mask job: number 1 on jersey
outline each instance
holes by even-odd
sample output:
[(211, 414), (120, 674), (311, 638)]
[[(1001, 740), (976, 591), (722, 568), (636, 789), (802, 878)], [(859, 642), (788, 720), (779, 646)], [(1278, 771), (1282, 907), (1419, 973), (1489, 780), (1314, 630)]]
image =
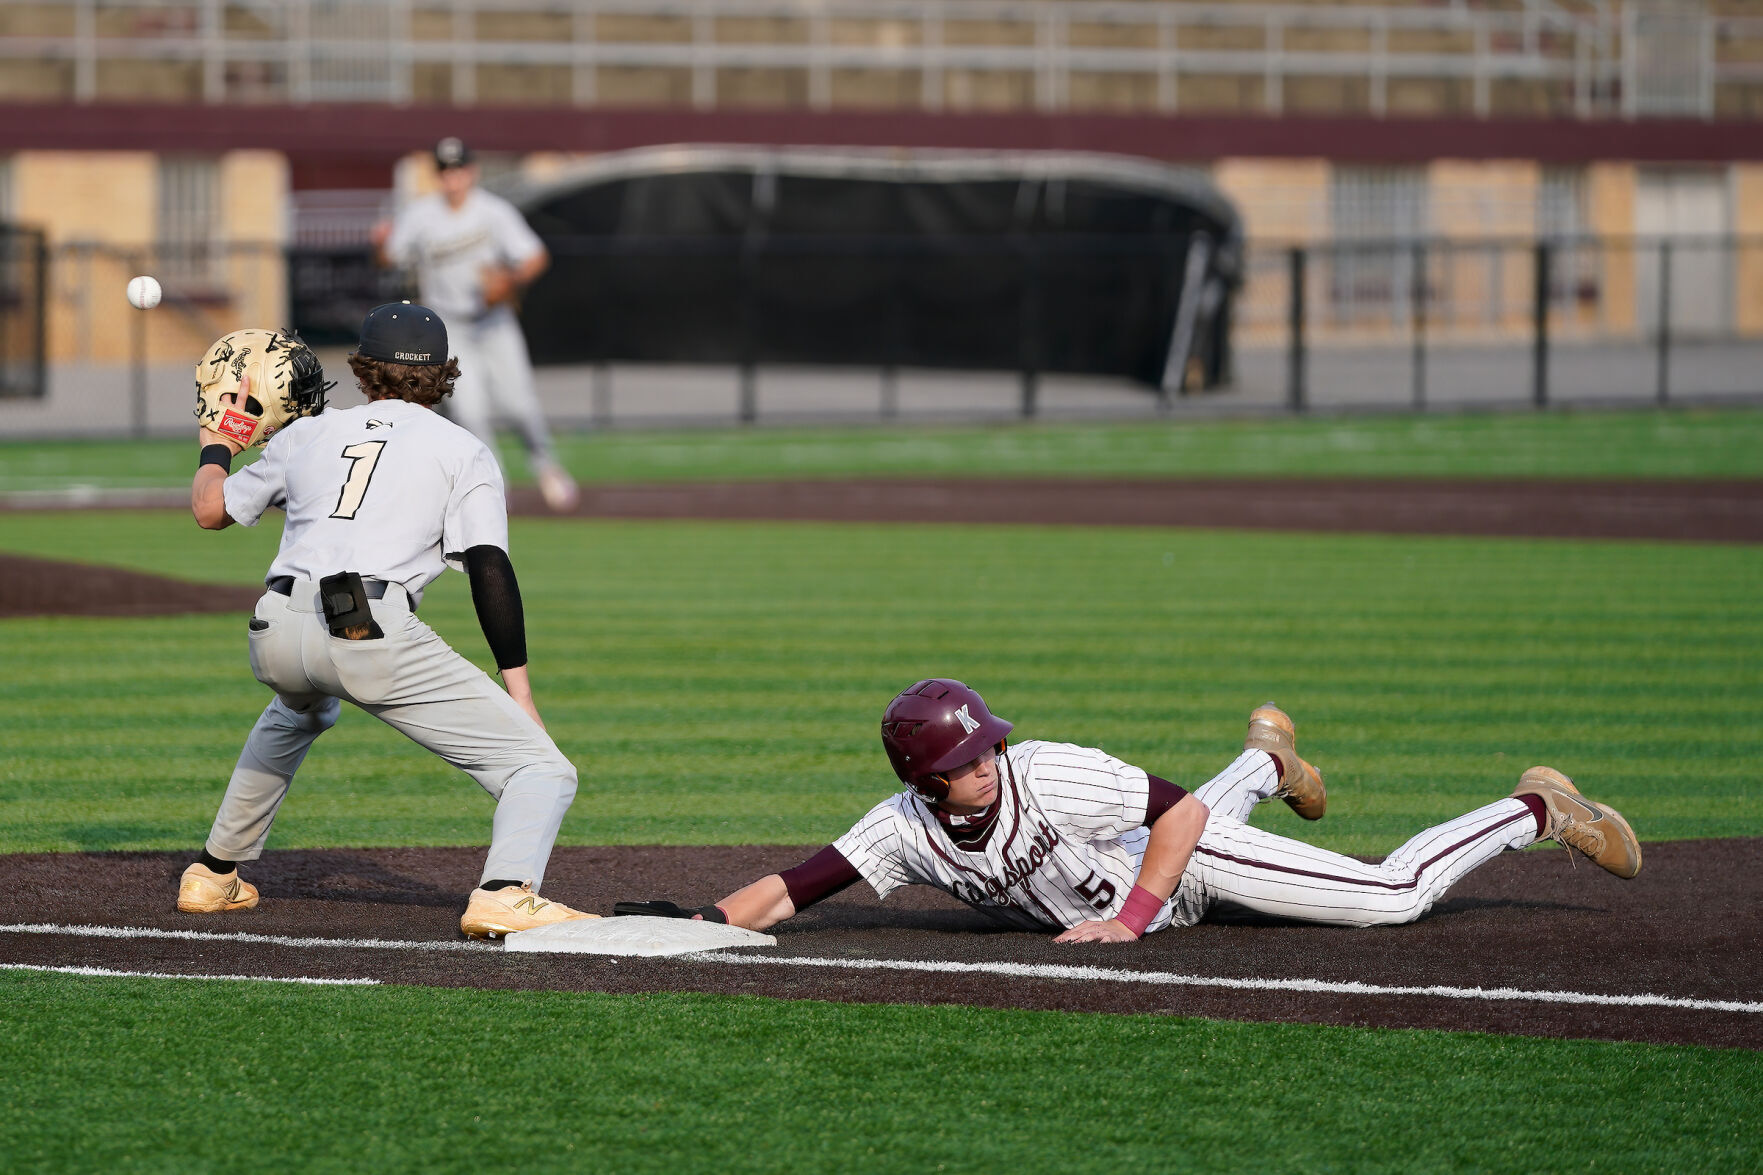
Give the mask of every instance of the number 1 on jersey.
[(352, 462), (348, 475), (341, 489), (337, 506), (330, 518), (353, 519), (361, 505), (377, 463), (387, 442), (383, 441), (369, 441), (350, 445), (344, 448), (341, 455)]

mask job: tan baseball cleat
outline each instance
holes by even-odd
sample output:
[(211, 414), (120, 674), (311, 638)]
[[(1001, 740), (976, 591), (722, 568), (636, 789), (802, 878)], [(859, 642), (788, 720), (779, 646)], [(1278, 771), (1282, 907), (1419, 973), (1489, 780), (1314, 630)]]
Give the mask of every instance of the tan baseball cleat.
[(599, 915), (578, 911), (564, 905), (541, 898), (529, 885), (494, 890), (475, 889), (470, 896), (467, 909), (461, 920), (461, 930), (468, 938), (495, 939), (508, 934), (566, 921), (581, 919), (597, 919)]
[(1582, 853), (1599, 866), (1624, 879), (1636, 877), (1642, 865), (1642, 849), (1628, 822), (1613, 808), (1586, 799), (1567, 776), (1548, 766), (1535, 766), (1524, 772), (1513, 796), (1532, 794), (1541, 798), (1548, 810), (1548, 826), (1541, 839), (1552, 839), (1562, 846)]
[(1301, 818), (1318, 821), (1326, 811), (1326, 791), (1321, 772), (1298, 756), (1295, 749), (1295, 727), (1291, 717), (1269, 701), (1251, 713), (1248, 734), (1244, 745), (1246, 750), (1262, 750), (1279, 761), (1281, 772), (1280, 783), (1274, 794), (1283, 799)]
[(187, 913), (216, 913), (255, 908), (259, 902), (258, 890), (240, 877), (237, 869), (228, 874), (215, 874), (200, 862), (191, 864), (183, 873), (178, 891), (177, 910)]

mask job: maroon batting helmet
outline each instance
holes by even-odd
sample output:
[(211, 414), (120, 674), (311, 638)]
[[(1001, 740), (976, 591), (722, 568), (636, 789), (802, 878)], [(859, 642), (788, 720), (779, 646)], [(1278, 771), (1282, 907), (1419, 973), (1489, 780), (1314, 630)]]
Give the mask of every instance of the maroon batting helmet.
[(947, 796), (949, 786), (943, 774), (978, 759), (986, 749), (1000, 745), (1013, 728), (1013, 724), (990, 713), (981, 695), (958, 680), (923, 679), (897, 696), (887, 707), (881, 724), (882, 740), (890, 762), (900, 779), (925, 799), (934, 802)]

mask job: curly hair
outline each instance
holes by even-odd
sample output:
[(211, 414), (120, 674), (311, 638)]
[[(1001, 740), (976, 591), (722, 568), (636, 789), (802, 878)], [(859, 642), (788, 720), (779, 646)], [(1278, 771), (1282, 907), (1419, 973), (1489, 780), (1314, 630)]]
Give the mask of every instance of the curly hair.
[(454, 385), (460, 373), (456, 359), (450, 357), (441, 365), (414, 365), (383, 361), (351, 353), (348, 358), (349, 366), (369, 400), (399, 399), (425, 406), (433, 407), (454, 390)]

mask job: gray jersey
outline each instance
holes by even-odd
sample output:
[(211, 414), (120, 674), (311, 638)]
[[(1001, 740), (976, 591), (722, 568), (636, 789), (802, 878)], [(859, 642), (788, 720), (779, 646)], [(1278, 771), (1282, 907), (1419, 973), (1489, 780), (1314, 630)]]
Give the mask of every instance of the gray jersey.
[(314, 581), (342, 570), (402, 585), (415, 601), (447, 565), (463, 570), (460, 555), (476, 545), (507, 547), (506, 503), (501, 472), (492, 454), (476, 436), (427, 408), (397, 399), (326, 411), (291, 423), (273, 438), (258, 461), (229, 476), (223, 485), (227, 515), (245, 526), (255, 525), (269, 506), (283, 506), (287, 515), (280, 547), (267, 575)]
[[(440, 194), (429, 195), (408, 206), (397, 218), (384, 250), (393, 264), (415, 269), (422, 301), (456, 329), (485, 315), (481, 274), (486, 266), (511, 266), (525, 262), (543, 250), (543, 244), (514, 207), (499, 196), (474, 188), (456, 211)], [(513, 313), (504, 305), (497, 312)]]
[[(943, 890), (992, 917), (1026, 929), (1066, 928), (1117, 914), (1135, 882), (1149, 834), (1143, 825), (1150, 796), (1146, 772), (1098, 750), (1069, 744), (1029, 741), (1010, 746), (1000, 767), (1000, 810), (984, 842), (966, 847), (954, 842), (926, 804), (910, 792), (896, 795), (878, 805), (833, 845), (881, 897), (906, 884), (927, 884)], [(1153, 931), (1168, 924), (1171, 912), (1166, 905), (1149, 926)]]

